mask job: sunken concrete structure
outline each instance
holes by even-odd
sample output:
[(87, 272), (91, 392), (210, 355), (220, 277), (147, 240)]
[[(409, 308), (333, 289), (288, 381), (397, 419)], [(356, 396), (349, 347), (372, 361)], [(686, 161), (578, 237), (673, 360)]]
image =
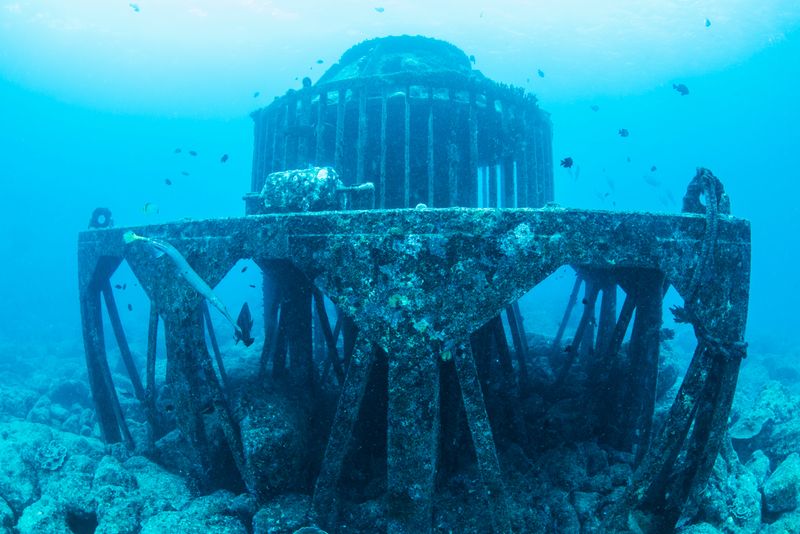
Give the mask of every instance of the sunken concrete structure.
[[(749, 223), (732, 217), (722, 185), (708, 170), (700, 169), (688, 188), (682, 214), (619, 213), (540, 207), (553, 196), (549, 122), (532, 97), (484, 79), (461, 52), (445, 43), (415, 36), (368, 41), (353, 48), (315, 84), (287, 94), (253, 115), (256, 124), (252, 192), (245, 196), (248, 216), (130, 228), (93, 228), (79, 235), (79, 284), (87, 367), (104, 441), (156, 456), (193, 476), (202, 491), (223, 487), (250, 491), (263, 502), (287, 492), (310, 494), (311, 520), (328, 531), (353, 531), (353, 509), (366, 500), (381, 510), (368, 531), (429, 532), (442, 527), (439, 490), (448, 478), (459, 477), (464, 502), (482, 511), (472, 524), (458, 514), (448, 526), (459, 531), (548, 531), (553, 522), (525, 514), (544, 504), (516, 482), (506, 457), (536, 458), (547, 438), (548, 410), (567, 399), (582, 418), (584, 436), (623, 457), (631, 476), (592, 511), (602, 532), (663, 532), (674, 527), (692, 493), (704, 485), (722, 445), (741, 360), (748, 298), (750, 249)], [(264, 272), (264, 337), (257, 374), (240, 378), (228, 374), (204, 300), (166, 256), (154, 260), (142, 243), (124, 244), (126, 230), (171, 244), (212, 288), (242, 259), (252, 260)], [(659, 374), (663, 296), (671, 285), (685, 301), (673, 314), (693, 326), (698, 346), (670, 409), (658, 423), (654, 415)], [(559, 332), (537, 344), (516, 301), (561, 266), (571, 264), (579, 275)], [(126, 260), (152, 302), (143, 380), (120, 320), (109, 278)], [(109, 368), (103, 329), (102, 300), (148, 431), (140, 439), (132, 432)], [(164, 325), (167, 367), (163, 381), (155, 375), (158, 322)], [(570, 340), (563, 341), (581, 286), (584, 290), (580, 320)], [(283, 207), (274, 187), (292, 189)], [(170, 417), (165, 415), (160, 395), (169, 395)]]

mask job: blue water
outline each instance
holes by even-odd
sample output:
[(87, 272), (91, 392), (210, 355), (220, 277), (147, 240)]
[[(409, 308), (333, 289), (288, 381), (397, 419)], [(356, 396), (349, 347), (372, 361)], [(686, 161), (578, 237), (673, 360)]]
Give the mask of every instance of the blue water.
[[(522, 2), (501, 2), (490, 5), (385, 3), (383, 14), (366, 4), (294, 6), (253, 2), (175, 2), (166, 7), (141, 1), (137, 13), (125, 2), (91, 3), (3, 2), (0, 6), (0, 192), (3, 203), (0, 228), (0, 340), (22, 346), (39, 341), (80, 340), (76, 279), (76, 237), (97, 205), (112, 208), (117, 225), (243, 214), (241, 195), (249, 188), (252, 133), (248, 112), (269, 102), (308, 75), (315, 79), (348, 47), (367, 37), (414, 32), (447, 39), (477, 57), (476, 67), (495, 80), (521, 85), (538, 94), (554, 123), (554, 158), (573, 157), (577, 165), (572, 174), (556, 166), (556, 200), (565, 206), (677, 212), (683, 191), (698, 165), (708, 167), (723, 181), (731, 198), (734, 215), (752, 220), (753, 262), (748, 338), (777, 350), (794, 351), (795, 303), (800, 287), (796, 274), (800, 228), (797, 150), (800, 110), (796, 90), (800, 77), (800, 15), (791, 2), (649, 4), (647, 10), (621, 1), (587, 7), (576, 1), (559, 8), (531, 7)], [(671, 84), (686, 83), (691, 94), (681, 97)], [(159, 214), (142, 213), (146, 202), (158, 204)], [(625, 140), (616, 134), (621, 127), (632, 132)], [(231, 160), (221, 165), (218, 158), (227, 152)]]

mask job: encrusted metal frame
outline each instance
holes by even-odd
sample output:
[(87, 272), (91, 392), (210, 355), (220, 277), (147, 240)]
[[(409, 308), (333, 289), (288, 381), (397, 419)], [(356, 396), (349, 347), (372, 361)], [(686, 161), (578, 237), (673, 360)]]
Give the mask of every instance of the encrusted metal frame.
[[(311, 337), (312, 300), (323, 292), (353, 324), (340, 359), (330, 326), (325, 330), (330, 360), (345, 377), (313, 499), (321, 525), (334, 528), (337, 508), (337, 486), (377, 348), (384, 352), (388, 363), (387, 509), (390, 532), (429, 532), (441, 417), (439, 370), (453, 361), (495, 532), (511, 531), (483, 381), (487, 373), (498, 373), (513, 390), (526, 381), (524, 337), (513, 327), (516, 368), (506, 350), (499, 370), (492, 370), (470, 338), (508, 309), (509, 324), (519, 319), (510, 305), (562, 265), (573, 265), (587, 282), (586, 321), (598, 324), (596, 340), (576, 335), (592, 345), (599, 366), (614, 357), (636, 309), (629, 354), (632, 376), (617, 380), (624, 386), (624, 432), (618, 437), (621, 448), (637, 452), (637, 467), (626, 499), (607, 521), (609, 528), (627, 528), (631, 514), (650, 532), (674, 525), (692, 489), (707, 479), (721, 445), (738, 375), (748, 299), (750, 250), (749, 223), (722, 213), (666, 215), (561, 209), (498, 209), (448, 208), (255, 215), (239, 218), (183, 222), (132, 228), (136, 233), (170, 242), (211, 286), (217, 284), (239, 259), (252, 259), (266, 271), (283, 272), (284, 306), (294, 315), (287, 345), (290, 360), (276, 358), (272, 366), (285, 366), (285, 376), (312, 397), (318, 383)], [(199, 465), (209, 468), (196, 476), (210, 476), (215, 449), (226, 447), (244, 483), (257, 493), (257, 477), (245, 458), (240, 430), (206, 346), (202, 300), (164, 258), (155, 259), (138, 245), (124, 245), (124, 227), (89, 230), (79, 235), (79, 288), (87, 366), (102, 436), (107, 443), (134, 444), (120, 406), (107, 361), (101, 310), (102, 295), (124, 359), (155, 436), (155, 327), (160, 316), (165, 325), (169, 380), (173, 386), (178, 427), (189, 439)], [(663, 427), (653, 428), (663, 291), (670, 284), (687, 301), (681, 317), (693, 323), (699, 345)], [(151, 301), (150, 341), (145, 384), (138, 378), (110, 291), (109, 277), (126, 259)], [(216, 424), (225, 437), (223, 444), (209, 442), (204, 427)], [(611, 296), (619, 284), (629, 297), (618, 314)], [(266, 302), (267, 333), (276, 331), (270, 302)], [(567, 355), (557, 381), (567, 375), (574, 351)], [(216, 408), (210, 420), (202, 404), (208, 398)], [(599, 321), (595, 319), (595, 299), (603, 292)]]

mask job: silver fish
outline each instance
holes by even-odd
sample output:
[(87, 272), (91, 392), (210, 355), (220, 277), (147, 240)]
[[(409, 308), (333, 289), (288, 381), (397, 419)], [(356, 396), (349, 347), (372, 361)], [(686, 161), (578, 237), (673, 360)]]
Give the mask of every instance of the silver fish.
[(184, 257), (173, 246), (166, 242), (138, 235), (132, 231), (128, 231), (123, 236), (125, 243), (130, 244), (136, 241), (140, 241), (151, 246), (161, 254), (165, 254), (171, 259), (181, 276), (201, 295), (220, 311), (225, 318), (230, 322), (239, 336), (243, 336), (240, 328), (236, 323), (221, 300), (215, 295), (212, 289), (188, 263)]

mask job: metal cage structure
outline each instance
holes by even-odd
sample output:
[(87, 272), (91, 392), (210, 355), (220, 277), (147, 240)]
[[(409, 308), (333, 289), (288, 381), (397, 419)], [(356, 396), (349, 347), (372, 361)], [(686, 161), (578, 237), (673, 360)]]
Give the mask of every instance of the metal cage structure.
[[(419, 36), (399, 36), (365, 41), (347, 51), (314, 85), (306, 82), (301, 90), (293, 90), (252, 114), (254, 125), (254, 150), (251, 192), (259, 192), (268, 173), (312, 166), (332, 166), (347, 180), (344, 185), (357, 185), (368, 181), (376, 185), (376, 208), (407, 208), (422, 204), (431, 207), (540, 207), (553, 200), (552, 131), (549, 115), (538, 107), (536, 97), (517, 88), (493, 82), (472, 68), (469, 58), (452, 44)], [(258, 209), (252, 204), (248, 213)]]

